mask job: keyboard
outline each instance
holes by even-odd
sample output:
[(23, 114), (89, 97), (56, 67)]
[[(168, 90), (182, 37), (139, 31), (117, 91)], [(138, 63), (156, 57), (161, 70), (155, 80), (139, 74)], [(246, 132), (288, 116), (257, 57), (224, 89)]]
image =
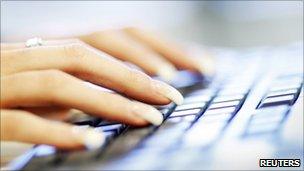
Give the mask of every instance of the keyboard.
[[(187, 154), (187, 149), (192, 150), (198, 147), (201, 149), (208, 149), (216, 144), (223, 136), (237, 115), (249, 96), (255, 88), (261, 81), (262, 75), (266, 72), (258, 65), (253, 65), (251, 61), (247, 61), (250, 65), (235, 66), (233, 72), (217, 75), (211, 80), (201, 79), (194, 84), (183, 89), (180, 89), (185, 98), (184, 103), (178, 106), (172, 103), (165, 106), (156, 106), (159, 111), (163, 114), (164, 120), (160, 126), (150, 126), (142, 128), (136, 128), (119, 123), (104, 120), (86, 115), (76, 119), (72, 122), (83, 130), (89, 127), (94, 127), (96, 131), (102, 132), (106, 137), (106, 141), (102, 148), (95, 150), (86, 150), (70, 152), (64, 151), (58, 151), (54, 147), (43, 145), (36, 146), (31, 152), (23, 156), (23, 163), (19, 161), (11, 164), (14, 168), (35, 169), (42, 167), (52, 169), (68, 169), (73, 168), (90, 170), (91, 169), (101, 168), (105, 169), (110, 168), (122, 169), (135, 168), (144, 169), (146, 166), (153, 165), (153, 169), (166, 168), (166, 165), (171, 162), (178, 162), (181, 154)], [(254, 107), (255, 111), (251, 113), (241, 134), (243, 138), (253, 137), (257, 135), (261, 135), (270, 134), (279, 130), (284, 121), (288, 116), (291, 106), (295, 103), (303, 89), (303, 73), (285, 73), (275, 75), (272, 79), (268, 81), (267, 87)], [(155, 163), (159, 156), (163, 158), (169, 157), (171, 161)], [(180, 73), (186, 79), (188, 72), (184, 71)], [(120, 166), (119, 163), (129, 163), (125, 166)], [(183, 153), (179, 152), (184, 149)]]

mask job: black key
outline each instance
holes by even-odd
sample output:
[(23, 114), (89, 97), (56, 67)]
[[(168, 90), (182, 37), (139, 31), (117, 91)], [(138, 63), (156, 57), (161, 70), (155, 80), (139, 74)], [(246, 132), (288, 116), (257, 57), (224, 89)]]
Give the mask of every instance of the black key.
[(261, 107), (273, 106), (278, 105), (282, 105), (286, 104), (291, 105), (293, 103), (295, 96), (293, 95), (285, 95), (285, 96), (269, 97), (263, 100), (260, 106)]

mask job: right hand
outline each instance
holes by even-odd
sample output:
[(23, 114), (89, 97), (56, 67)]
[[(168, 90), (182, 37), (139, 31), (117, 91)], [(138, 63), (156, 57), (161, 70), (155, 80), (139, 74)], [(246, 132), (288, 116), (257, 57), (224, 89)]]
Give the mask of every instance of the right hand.
[[(101, 145), (104, 137), (91, 129), (83, 130), (78, 130), (73, 126), (66, 123), (44, 119), (50, 116), (46, 113), (54, 113), (55, 116), (60, 111), (71, 109), (77, 109), (93, 115), (99, 117), (109, 120), (113, 120), (136, 126), (142, 126), (151, 123), (157, 125), (161, 124), (163, 119), (162, 114), (153, 107), (142, 102), (151, 104), (164, 105), (172, 101), (178, 104), (182, 103), (183, 98), (177, 90), (170, 86), (162, 82), (154, 80), (145, 74), (127, 67), (119, 61), (77, 40), (59, 40), (55, 41), (47, 42), (43, 45), (38, 47), (7, 49), (1, 47), (1, 140), (18, 141), (40, 144), (46, 144), (67, 149), (83, 147), (97, 147)], [(85, 84), (84, 80), (113, 90), (123, 95), (101, 91), (91, 86)], [(35, 109), (41, 109), (37, 114)], [(125, 97), (129, 97), (136, 100), (131, 100)], [(40, 112), (44, 110), (49, 112)]]

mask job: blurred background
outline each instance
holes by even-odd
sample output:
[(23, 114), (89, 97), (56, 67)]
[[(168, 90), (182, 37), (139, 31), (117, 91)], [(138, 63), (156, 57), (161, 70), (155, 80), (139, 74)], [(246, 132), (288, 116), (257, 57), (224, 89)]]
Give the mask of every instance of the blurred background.
[(274, 45), (279, 45), (303, 40), (303, 1), (111, 1), (13, 1), (1, 1), (1, 42), (22, 41), (35, 36), (42, 37), (55, 37), (76, 35), (103, 29), (120, 27), (126, 25), (137, 25), (151, 28), (160, 32), (167, 34), (171, 38), (186, 42), (190, 41), (212, 46), (225, 46), (240, 47)]

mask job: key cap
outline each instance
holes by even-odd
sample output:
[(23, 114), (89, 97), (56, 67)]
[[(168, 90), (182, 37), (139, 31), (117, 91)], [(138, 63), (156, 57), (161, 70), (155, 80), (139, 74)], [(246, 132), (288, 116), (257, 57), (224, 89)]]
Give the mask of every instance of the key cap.
[(185, 135), (183, 141), (184, 139), (184, 145), (187, 147), (198, 147), (196, 146), (202, 147), (206, 146), (210, 144), (216, 140), (219, 135), (220, 135), (221, 131), (226, 124), (227, 123), (219, 122), (218, 123), (194, 124), (194, 125)]
[(252, 116), (253, 119), (256, 119), (263, 120), (261, 119), (268, 120), (268, 118), (273, 118), (279, 116), (284, 116), (287, 112), (289, 108), (289, 106), (287, 105), (282, 105), (280, 106), (275, 106), (266, 108), (262, 108), (257, 110), (256, 111)]
[(222, 90), (218, 93), (219, 96), (228, 95), (241, 94), (245, 94), (247, 93), (249, 89), (246, 87), (242, 87), (240, 88), (226, 88)]
[(191, 122), (195, 120), (197, 116), (195, 115), (186, 115), (184, 116), (177, 116), (169, 117), (171, 123), (172, 122), (178, 122), (176, 123), (184, 121)]
[(200, 111), (202, 109), (189, 109), (191, 110), (186, 110), (173, 112), (170, 116), (171, 117), (181, 116), (190, 115), (197, 115)]
[(56, 150), (57, 149), (53, 146), (45, 145), (40, 145), (36, 147), (35, 150), (36, 150), (35, 157), (39, 157), (46, 156), (50, 155), (55, 154)]
[(184, 100), (184, 104), (186, 104), (198, 102), (206, 102), (210, 100), (211, 98), (211, 96), (207, 95), (199, 95), (195, 96), (190, 96), (185, 98)]
[(270, 92), (267, 94), (267, 97), (273, 97), (278, 96), (289, 95), (296, 94), (298, 91), (298, 89), (288, 89), (286, 90), (282, 90)]
[(273, 85), (289, 85), (293, 84), (291, 85), (302, 83), (303, 81), (303, 76), (301, 74), (298, 76), (289, 76), (285, 77), (287, 76), (277, 78), (274, 83)]
[(193, 92), (192, 91), (189, 95), (191, 96), (200, 95), (207, 95), (211, 96), (215, 93), (216, 89), (211, 89), (213, 88), (209, 89), (205, 89), (197, 90)]
[(278, 91), (290, 89), (298, 89), (301, 85), (301, 83), (296, 83), (298, 84), (294, 84), (282, 85), (276, 85), (269, 90), (271, 91)]
[(204, 102), (199, 102), (195, 103), (191, 103), (189, 104), (180, 105), (175, 108), (175, 111), (185, 110), (198, 108), (202, 108), (204, 107), (206, 103)]
[(239, 100), (243, 99), (244, 95), (240, 94), (236, 94), (236, 95), (223, 96), (219, 96), (214, 99), (213, 102), (223, 102), (230, 101)]
[(289, 109), (289, 106), (287, 105), (284, 105), (280, 106), (275, 106), (264, 108), (259, 109), (251, 116), (248, 127), (247, 134), (253, 134), (265, 132), (271, 132), (276, 130), (282, 120), (285, 116)]
[(216, 103), (212, 103), (209, 107), (209, 109), (221, 108), (228, 107), (237, 106), (238, 105), (240, 101), (236, 100), (234, 101), (222, 102)]
[(182, 117), (184, 121), (193, 122), (196, 118), (198, 116), (194, 115), (190, 115)]
[(199, 119), (195, 124), (201, 123), (205, 123), (220, 122), (227, 122), (231, 117), (231, 115), (227, 114), (221, 114), (217, 115), (204, 115), (200, 118)]
[(252, 125), (249, 126), (246, 130), (246, 134), (248, 135), (255, 134), (268, 133), (276, 131), (278, 128), (278, 123), (270, 123), (268, 124)]
[(273, 106), (277, 105), (281, 105), (286, 104), (290, 105), (292, 104), (294, 99), (294, 95), (287, 95), (285, 96), (269, 97), (263, 100), (260, 106), (261, 107)]
[(251, 123), (253, 125), (257, 125), (257, 126), (261, 124), (267, 124), (278, 123), (282, 121), (285, 116), (286, 115), (274, 115), (271, 117), (258, 117), (252, 118)]
[(170, 118), (166, 120), (164, 124), (162, 124), (156, 132), (149, 137), (143, 142), (143, 146), (147, 148), (162, 148), (164, 149), (169, 146), (177, 142), (177, 139), (181, 137), (184, 133), (186, 130), (191, 124), (190, 122), (182, 119), (178, 122), (177, 123), (175, 118)]
[(204, 113), (202, 114), (205, 115), (211, 115), (226, 114), (231, 114), (235, 111), (236, 107), (226, 107), (228, 108), (223, 108), (213, 109), (209, 110), (209, 109)]

